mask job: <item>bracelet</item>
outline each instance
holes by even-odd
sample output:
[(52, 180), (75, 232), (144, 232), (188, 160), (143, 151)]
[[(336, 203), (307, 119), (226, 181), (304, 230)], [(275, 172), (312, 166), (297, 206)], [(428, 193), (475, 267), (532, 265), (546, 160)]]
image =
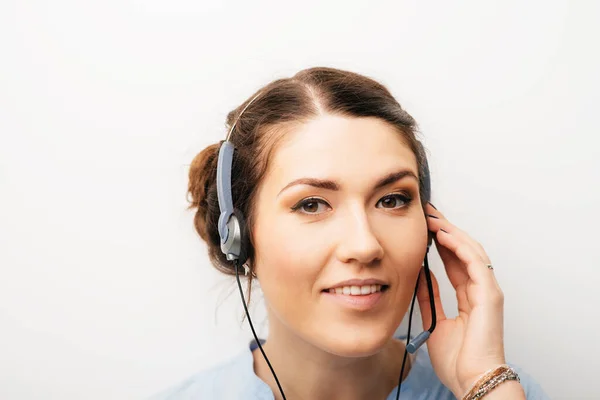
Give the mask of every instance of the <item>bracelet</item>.
[(515, 370), (506, 364), (503, 364), (488, 371), (481, 376), (462, 399), (463, 400), (476, 400), (481, 398), (503, 382), (513, 380), (520, 382), (520, 378)]

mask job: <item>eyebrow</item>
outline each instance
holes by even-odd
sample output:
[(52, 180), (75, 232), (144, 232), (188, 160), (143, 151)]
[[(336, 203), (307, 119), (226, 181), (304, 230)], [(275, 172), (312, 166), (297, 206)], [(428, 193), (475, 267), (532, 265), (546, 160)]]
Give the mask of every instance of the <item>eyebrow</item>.
[[(325, 180), (314, 178), (299, 178), (289, 183), (279, 192), (278, 196), (284, 191), (293, 186), (298, 185), (307, 185), (315, 187), (335, 191), (340, 191), (340, 186), (337, 182), (330, 180)], [(407, 178), (411, 178), (419, 182), (418, 178), (413, 171), (404, 169), (387, 175), (382, 178), (374, 185), (373, 190), (374, 191), (403, 179)]]

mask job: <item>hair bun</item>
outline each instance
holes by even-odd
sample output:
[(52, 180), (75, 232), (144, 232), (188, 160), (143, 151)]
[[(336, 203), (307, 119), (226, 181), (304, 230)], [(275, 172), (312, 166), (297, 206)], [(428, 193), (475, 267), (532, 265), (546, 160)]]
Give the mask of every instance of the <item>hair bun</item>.
[(191, 163), (189, 171), (188, 194), (188, 198), (190, 202), (189, 209), (198, 208), (195, 218), (195, 223), (196, 229), (204, 241), (209, 242), (209, 237), (207, 229), (207, 216), (212, 206), (209, 197), (211, 189), (216, 190), (216, 188), (210, 188), (216, 185), (216, 178), (218, 155), (221, 143), (216, 143), (207, 147), (195, 156)]

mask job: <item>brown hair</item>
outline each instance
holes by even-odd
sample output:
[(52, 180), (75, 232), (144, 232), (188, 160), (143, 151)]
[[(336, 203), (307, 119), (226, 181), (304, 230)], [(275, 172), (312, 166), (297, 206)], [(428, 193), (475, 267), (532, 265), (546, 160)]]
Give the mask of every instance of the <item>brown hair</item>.
[[(384, 85), (360, 74), (331, 68), (317, 67), (303, 70), (290, 78), (275, 80), (259, 90), (238, 107), (228, 114), (226, 123), (228, 130), (248, 103), (259, 93), (259, 97), (253, 101), (238, 120), (230, 138), (236, 149), (232, 169), (232, 192), (234, 207), (241, 211), (245, 218), (250, 244), (248, 251), (248, 264), (254, 265), (254, 244), (252, 233), (255, 215), (253, 206), (258, 187), (267, 170), (270, 155), (275, 149), (282, 136), (293, 127), (323, 114), (331, 114), (352, 117), (375, 117), (387, 122), (396, 128), (407, 145), (416, 156), (420, 181), (421, 198), (424, 203), (423, 180), (425, 172), (425, 154), (423, 146), (417, 139), (417, 126), (415, 121), (400, 105)], [(190, 167), (188, 193), (191, 197), (191, 208), (197, 209), (194, 219), (195, 229), (207, 244), (210, 261), (218, 270), (235, 276), (234, 264), (226, 259), (220, 248), (220, 240), (217, 225), (220, 213), (217, 199), (216, 172), (219, 148), (223, 140), (202, 150), (194, 159)], [(252, 281), (251, 275), (248, 284)]]

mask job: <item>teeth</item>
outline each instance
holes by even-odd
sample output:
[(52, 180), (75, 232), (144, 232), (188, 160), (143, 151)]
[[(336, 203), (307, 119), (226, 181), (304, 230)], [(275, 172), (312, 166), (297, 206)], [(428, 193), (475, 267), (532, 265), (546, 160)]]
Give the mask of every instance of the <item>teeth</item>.
[(366, 295), (377, 292), (381, 291), (382, 285), (365, 285), (363, 286), (346, 286), (333, 288), (329, 289), (329, 293), (336, 294), (352, 295), (356, 296), (361, 295)]

